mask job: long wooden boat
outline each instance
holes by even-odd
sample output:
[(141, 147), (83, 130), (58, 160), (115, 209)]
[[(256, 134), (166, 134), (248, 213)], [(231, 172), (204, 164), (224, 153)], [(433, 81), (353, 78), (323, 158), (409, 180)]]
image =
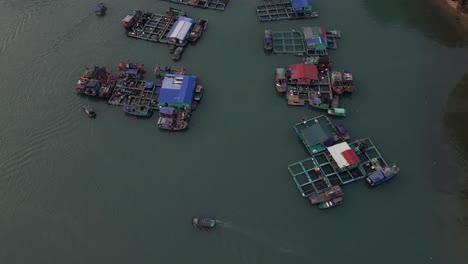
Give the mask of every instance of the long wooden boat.
[(276, 88), (277, 92), (286, 92), (287, 88), (286, 74), (286, 70), (283, 68), (276, 68), (275, 74), (275, 78)]
[(355, 89), (353, 80), (353, 76), (350, 71), (345, 70), (343, 73), (343, 83), (344, 89), (345, 91), (350, 93), (354, 92)]
[(334, 198), (338, 197), (343, 196), (343, 192), (339, 185), (334, 185), (336, 186), (333, 186), (323, 192), (309, 196), (308, 198), (311, 204), (317, 204), (328, 201)]
[(339, 71), (332, 71), (331, 76), (332, 88), (335, 93), (339, 95), (341, 95), (344, 91), (343, 80), (343, 76), (341, 72)]
[(321, 203), (318, 207), (321, 209), (326, 209), (337, 206), (343, 203), (343, 197), (338, 197), (329, 201)]
[(82, 108), (85, 113), (90, 117), (92, 118), (96, 117), (96, 114), (94, 110), (88, 105), (84, 105)]
[(150, 117), (152, 114), (152, 109), (148, 108), (149, 107), (139, 105), (137, 106), (130, 105), (128, 106), (123, 106), (122, 109), (124, 112), (130, 115), (138, 116), (143, 117)]
[(343, 108), (332, 108), (328, 109), (328, 114), (336, 116), (344, 117), (346, 114), (346, 110)]
[(381, 170), (377, 171), (374, 172), (367, 177), (366, 180), (371, 186), (376, 186), (381, 184), (393, 178), (399, 171), (400, 170), (398, 166), (394, 165), (391, 167), (386, 167)]
[(264, 49), (268, 51), (271, 51), (273, 49), (273, 45), (272, 32), (269, 30), (265, 30), (264, 35)]
[(128, 30), (132, 29), (137, 22), (141, 17), (143, 13), (141, 10), (135, 9), (128, 14), (128, 15), (122, 19), (122, 26), (127, 30)]
[(214, 228), (216, 224), (216, 220), (214, 217), (206, 216), (193, 216), (192, 219), (192, 224), (194, 227), (209, 228)]
[(187, 127), (188, 123), (187, 121), (179, 119), (166, 117), (159, 117), (158, 121), (157, 122), (157, 126), (162, 129), (176, 131), (185, 129)]

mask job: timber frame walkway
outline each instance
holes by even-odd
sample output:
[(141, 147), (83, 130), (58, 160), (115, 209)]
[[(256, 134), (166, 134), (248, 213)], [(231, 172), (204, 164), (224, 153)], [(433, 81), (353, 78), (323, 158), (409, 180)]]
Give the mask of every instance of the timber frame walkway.
[(190, 6), (208, 9), (218, 10), (220, 11), (224, 11), (229, 0), (179, 0), (162, 0), (165, 1)]
[[(159, 42), (163, 43), (168, 44), (170, 43), (166, 36), (169, 31), (170, 31), (176, 20), (176, 19), (171, 17), (158, 14), (151, 13), (145, 12), (137, 23), (135, 27), (127, 33), (128, 36), (134, 38), (155, 42)], [(176, 44), (179, 46), (183, 46), (187, 43)]]
[[(292, 177), (303, 197), (307, 197), (311, 195), (320, 193), (335, 185), (342, 185), (354, 182), (363, 179), (375, 171), (379, 171), (384, 167), (388, 166), (382, 156), (373, 143), (369, 138), (357, 140), (349, 144), (350, 148), (354, 150), (360, 159), (360, 162), (356, 167), (340, 169), (327, 150), (324, 151), (304, 160), (289, 165), (288, 169)], [(358, 147), (364, 143), (367, 148), (362, 151)]]
[(311, 15), (307, 16), (298, 14), (294, 11), (294, 8), (291, 0), (263, 0), (263, 5), (257, 7), (256, 12), (260, 22), (273, 21), (282, 20), (301, 19), (305, 19), (316, 18), (319, 16), (317, 12), (314, 11)]

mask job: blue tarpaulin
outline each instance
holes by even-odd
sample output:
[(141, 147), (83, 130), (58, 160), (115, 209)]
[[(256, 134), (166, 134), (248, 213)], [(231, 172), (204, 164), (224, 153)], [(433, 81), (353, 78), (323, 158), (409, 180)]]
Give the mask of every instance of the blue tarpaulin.
[(172, 115), (174, 113), (175, 109), (176, 108), (170, 107), (161, 107), (159, 110), (159, 112), (163, 114)]
[(137, 75), (138, 71), (137, 69), (128, 69), (127, 72), (128, 75)]
[(312, 0), (292, 0), (292, 3), (295, 9), (301, 9), (305, 7), (311, 7), (312, 5)]
[(166, 75), (163, 81), (158, 100), (160, 104), (168, 103), (169, 104), (184, 104), (190, 107), (192, 102), (193, 94), (196, 82), (196, 76), (190, 76), (170, 74), (166, 74)]
[(147, 88), (152, 88), (154, 84), (152, 83), (154, 82), (145, 82), (144, 87)]

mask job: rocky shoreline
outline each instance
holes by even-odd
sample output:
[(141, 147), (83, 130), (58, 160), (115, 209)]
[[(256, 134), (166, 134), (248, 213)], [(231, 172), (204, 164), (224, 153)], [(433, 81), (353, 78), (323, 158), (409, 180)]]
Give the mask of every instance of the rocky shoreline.
[(465, 19), (468, 20), (468, 0), (443, 0), (443, 2), (444, 2), (459, 15)]

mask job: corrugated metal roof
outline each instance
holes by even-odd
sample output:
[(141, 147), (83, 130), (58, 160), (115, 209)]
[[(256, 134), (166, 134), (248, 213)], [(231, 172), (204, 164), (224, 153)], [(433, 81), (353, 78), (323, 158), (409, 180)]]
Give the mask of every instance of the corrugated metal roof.
[(187, 17), (183, 17), (183, 16), (178, 19), (170, 31), (168, 35), (168, 38), (173, 38), (184, 41), (193, 23), (193, 19)]
[(327, 149), (330, 153), (337, 164), (339, 168), (343, 168), (348, 166), (350, 165), (343, 155), (342, 156), (342, 152), (349, 150), (351, 150), (351, 149), (348, 144), (349, 143), (343, 142), (338, 144), (337, 144), (330, 147), (327, 147)]
[(196, 78), (195, 76), (187, 76), (183, 75), (167, 74), (163, 80), (158, 101), (161, 103), (184, 103), (190, 105), (192, 100), (194, 88), (195, 88)]

